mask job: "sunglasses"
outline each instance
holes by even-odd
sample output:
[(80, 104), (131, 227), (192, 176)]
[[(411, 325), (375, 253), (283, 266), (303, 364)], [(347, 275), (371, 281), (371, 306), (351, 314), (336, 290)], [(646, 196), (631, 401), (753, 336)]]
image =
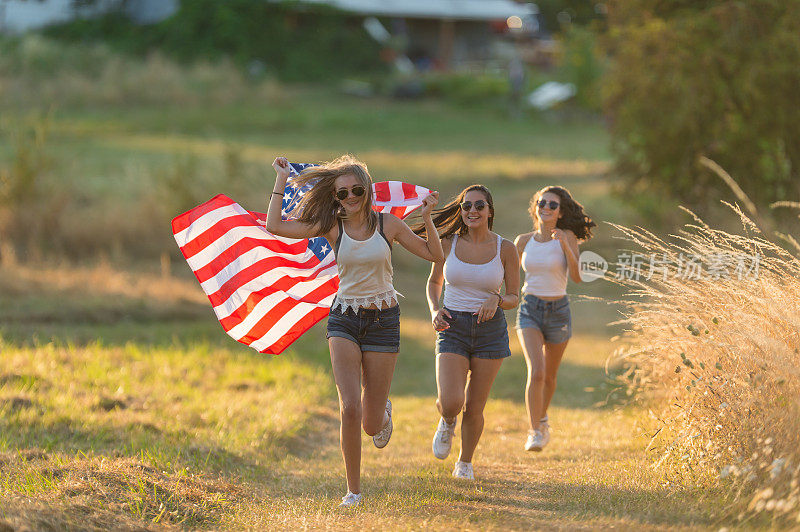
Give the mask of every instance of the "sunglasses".
[(469, 212), (473, 206), (474, 206), (477, 211), (482, 211), (488, 204), (483, 200), (478, 200), (474, 202), (470, 201), (463, 201), (460, 205), (461, 209), (465, 212)]
[(348, 198), (350, 191), (356, 197), (362, 197), (365, 193), (365, 187), (361, 185), (354, 185), (351, 189), (343, 188), (336, 190), (335, 197), (339, 200), (344, 200)]
[(558, 208), (560, 204), (557, 202), (552, 200), (548, 202), (548, 201), (544, 199), (540, 199), (537, 203), (537, 204), (539, 208), (543, 208), (548, 205), (551, 210), (554, 210)]

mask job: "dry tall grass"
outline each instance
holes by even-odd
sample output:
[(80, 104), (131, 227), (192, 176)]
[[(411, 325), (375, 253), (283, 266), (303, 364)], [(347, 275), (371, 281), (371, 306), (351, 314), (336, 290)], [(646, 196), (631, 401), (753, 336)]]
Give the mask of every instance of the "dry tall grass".
[(617, 280), (630, 288), (624, 322), (630, 342), (616, 353), (630, 365), (624, 377), (627, 385), (651, 402), (651, 413), (658, 426), (649, 448), (661, 451), (655, 466), (683, 480), (730, 487), (729, 514), (743, 520), (772, 519), (774, 523), (800, 520), (800, 451), (797, 446), (800, 423), (800, 260), (768, 239), (738, 208), (734, 208), (744, 224), (743, 234), (731, 234), (711, 228), (699, 219), (668, 241), (639, 228), (616, 227), (639, 248), (618, 265)]

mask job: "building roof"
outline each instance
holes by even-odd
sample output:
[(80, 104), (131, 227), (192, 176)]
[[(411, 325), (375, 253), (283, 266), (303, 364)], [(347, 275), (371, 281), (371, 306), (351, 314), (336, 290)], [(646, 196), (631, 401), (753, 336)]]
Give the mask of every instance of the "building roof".
[(512, 16), (516, 16), (521, 18), (537, 14), (539, 8), (533, 3), (522, 4), (509, 0), (301, 0), (307, 3), (328, 4), (341, 10), (366, 15), (412, 18), (466, 20), (493, 20), (506, 19)]

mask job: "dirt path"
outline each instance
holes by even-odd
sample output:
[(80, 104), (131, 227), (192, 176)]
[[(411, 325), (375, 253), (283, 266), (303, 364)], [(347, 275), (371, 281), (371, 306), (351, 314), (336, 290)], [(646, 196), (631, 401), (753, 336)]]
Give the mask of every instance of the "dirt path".
[(708, 528), (714, 525), (695, 492), (671, 485), (645, 458), (646, 439), (636, 424), (642, 414), (629, 408), (595, 405), (604, 395), (604, 361), (610, 347), (608, 340), (593, 336), (578, 336), (573, 340), (550, 415), (553, 428), (553, 442), (541, 453), (525, 452), (522, 447), (526, 436), (525, 409), (522, 399), (524, 363), (519, 352), (505, 362), (487, 409), (485, 430), (474, 461), (476, 483), (455, 480), (450, 476), (460, 441), (457, 437), (452, 455), (442, 462), (431, 456), (430, 440), (437, 421), (432, 395), (417, 393), (406, 377), (419, 360), (400, 361), (393, 397), (395, 408), (395, 431), (390, 445), (382, 452), (375, 449), (366, 435), (363, 439), (363, 507), (348, 514), (335, 509), (338, 498), (344, 493), (343, 468), (338, 447), (338, 425), (334, 404), (327, 412), (327, 421), (310, 454), (284, 462), (279, 491), (240, 512), (239, 517), (258, 517), (253, 521), (245, 518), (240, 524), (318, 528), (417, 529), (604, 529), (657, 530), (679, 528)]

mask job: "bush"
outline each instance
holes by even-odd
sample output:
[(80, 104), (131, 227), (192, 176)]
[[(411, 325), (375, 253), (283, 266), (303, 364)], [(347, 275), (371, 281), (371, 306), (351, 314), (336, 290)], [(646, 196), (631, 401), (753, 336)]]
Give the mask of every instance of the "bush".
[(178, 12), (168, 19), (152, 26), (136, 26), (123, 13), (112, 13), (97, 19), (78, 20), (46, 29), (46, 35), (69, 41), (103, 41), (119, 51), (142, 55), (158, 49), (186, 63), (201, 60), (218, 60), (227, 56), (232, 57), (240, 66), (259, 65), (254, 70), (264, 69), (287, 81), (336, 79), (353, 73), (378, 72), (385, 68), (379, 58), (380, 46), (367, 35), (358, 19), (323, 5), (308, 6), (303, 4), (245, 0), (192, 0), (182, 1)]
[(800, 197), (800, 108), (797, 104), (797, 89), (800, 85), (800, 34), (797, 30), (800, 19), (800, 2), (780, 0), (724, 0), (691, 2), (672, 0), (655, 3), (645, 0), (618, 0), (610, 3), (607, 40), (613, 60), (606, 82), (606, 106), (610, 118), (617, 172), (622, 176), (627, 195), (649, 193), (661, 197), (673, 197), (690, 206), (703, 209), (720, 197), (734, 199), (724, 183), (697, 162), (702, 155), (712, 159), (736, 177), (745, 193), (759, 205)]
[(462, 104), (471, 104), (504, 97), (509, 94), (509, 82), (507, 78), (500, 76), (455, 73), (445, 73), (441, 74), (429, 74), (424, 78), (425, 92), (430, 95), (437, 96)]

